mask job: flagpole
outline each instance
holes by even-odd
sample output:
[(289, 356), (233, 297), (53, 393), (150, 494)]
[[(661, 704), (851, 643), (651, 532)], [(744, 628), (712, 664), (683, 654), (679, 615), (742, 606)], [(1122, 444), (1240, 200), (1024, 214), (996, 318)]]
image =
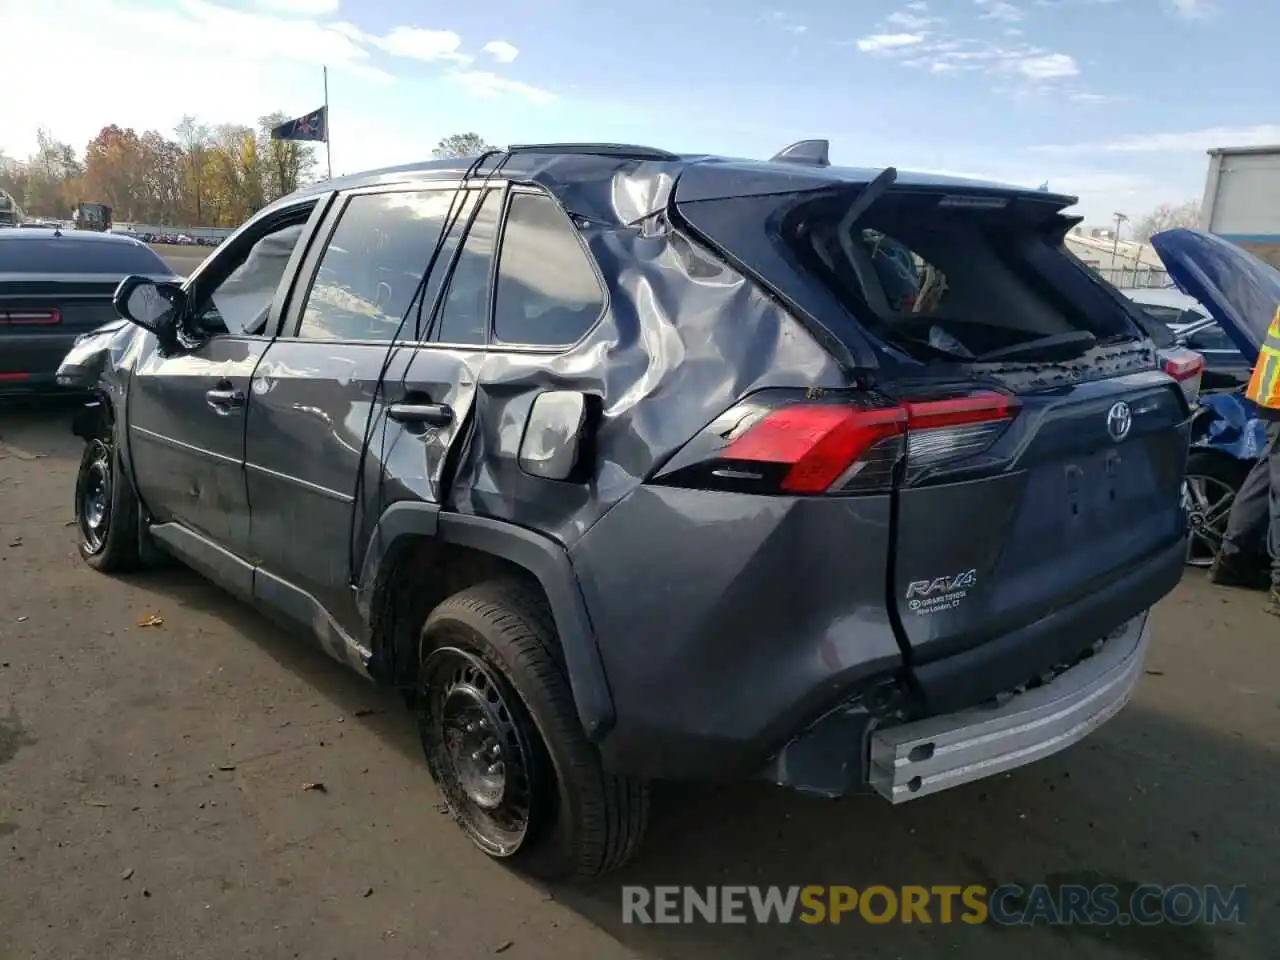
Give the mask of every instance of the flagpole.
[(331, 151), (329, 139), (330, 135), (329, 126), (330, 119), (329, 114), (329, 106), (327, 76), (327, 66), (323, 67), (325, 118), (324, 125), (326, 152), (326, 162), (328, 173), (328, 179), (332, 179)]

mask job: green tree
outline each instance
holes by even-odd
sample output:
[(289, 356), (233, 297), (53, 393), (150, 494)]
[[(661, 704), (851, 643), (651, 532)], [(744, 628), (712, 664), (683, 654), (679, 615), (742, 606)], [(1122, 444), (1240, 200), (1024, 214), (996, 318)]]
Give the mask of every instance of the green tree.
[(489, 150), (496, 149), (488, 144), (480, 134), (472, 132), (453, 134), (442, 138), (432, 152), (434, 159), (464, 158), (477, 156)]

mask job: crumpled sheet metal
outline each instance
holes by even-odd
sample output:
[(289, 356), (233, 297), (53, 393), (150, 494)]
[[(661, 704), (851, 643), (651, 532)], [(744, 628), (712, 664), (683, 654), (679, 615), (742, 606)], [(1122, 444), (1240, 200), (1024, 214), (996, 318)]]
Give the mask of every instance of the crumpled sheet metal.
[[(487, 354), (478, 368), (474, 430), (460, 461), (449, 505), (457, 511), (498, 517), (548, 532), (569, 546), (691, 437), (744, 394), (762, 387), (837, 387), (845, 384), (842, 369), (793, 318), (742, 276), (713, 257), (675, 229), (664, 223), (640, 227), (603, 225), (585, 229), (582, 236), (605, 272), (609, 303), (601, 322), (575, 347), (560, 355)], [(562, 496), (549, 495), (545, 480), (522, 490), (497, 482), (498, 469), (517, 457), (521, 431), (534, 397), (543, 390), (580, 390), (601, 397), (604, 412), (596, 440), (597, 480), (593, 486), (565, 489)], [(648, 194), (643, 186), (614, 183), (617, 221), (635, 216), (665, 189), (658, 173)]]

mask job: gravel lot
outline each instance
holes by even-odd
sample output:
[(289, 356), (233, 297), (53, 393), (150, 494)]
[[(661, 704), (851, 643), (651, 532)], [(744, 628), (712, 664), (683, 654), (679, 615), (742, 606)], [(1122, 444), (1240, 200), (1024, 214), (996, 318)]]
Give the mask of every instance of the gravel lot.
[[(79, 446), (68, 430), (69, 408), (47, 406), (0, 409), (0, 958), (12, 958), (463, 958), (503, 954), (511, 958), (727, 960), (959, 957), (1263, 958), (1280, 956), (1276, 786), (1280, 779), (1280, 625), (1261, 612), (1261, 596), (1214, 589), (1195, 572), (1156, 611), (1156, 646), (1134, 704), (1084, 744), (1018, 773), (892, 809), (876, 798), (821, 803), (762, 786), (663, 789), (651, 838), (633, 866), (588, 889), (543, 889), (477, 854), (438, 807), (410, 719), (398, 702), (185, 570), (111, 579), (88, 570), (75, 555), (71, 500)], [(955, 884), (1004, 882), (1248, 884), (1249, 924), (1240, 926), (1009, 929), (910, 925), (640, 927), (621, 923), (620, 884)]]

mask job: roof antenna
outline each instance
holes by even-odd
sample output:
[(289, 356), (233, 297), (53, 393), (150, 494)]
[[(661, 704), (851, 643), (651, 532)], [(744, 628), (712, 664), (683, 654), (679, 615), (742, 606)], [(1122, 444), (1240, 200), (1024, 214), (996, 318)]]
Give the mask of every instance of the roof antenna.
[(829, 152), (829, 141), (824, 139), (812, 139), (799, 141), (785, 148), (771, 158), (770, 162), (790, 163), (800, 165), (819, 167), (830, 167)]

